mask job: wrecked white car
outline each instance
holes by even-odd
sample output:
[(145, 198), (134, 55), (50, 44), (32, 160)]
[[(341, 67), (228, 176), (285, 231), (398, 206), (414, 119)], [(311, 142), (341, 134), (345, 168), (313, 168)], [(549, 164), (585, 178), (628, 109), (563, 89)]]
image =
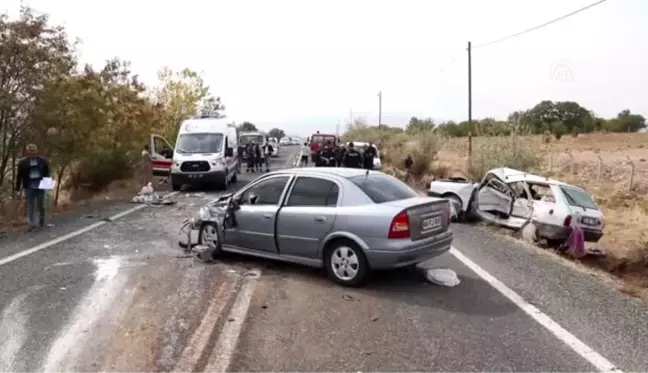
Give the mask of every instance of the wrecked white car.
[(473, 216), (498, 225), (514, 229), (521, 229), (531, 223), (533, 239), (545, 239), (549, 241), (565, 241), (571, 232), (570, 227), (575, 225), (582, 228), (586, 242), (598, 242), (603, 235), (604, 219), (603, 214), (591, 197), (581, 188), (559, 181), (508, 168), (497, 168), (489, 171), (481, 182), (473, 182), (463, 179), (450, 179), (431, 182), (428, 186), (428, 195), (449, 199), (453, 205), (460, 208), (457, 215), (460, 219), (467, 216)]

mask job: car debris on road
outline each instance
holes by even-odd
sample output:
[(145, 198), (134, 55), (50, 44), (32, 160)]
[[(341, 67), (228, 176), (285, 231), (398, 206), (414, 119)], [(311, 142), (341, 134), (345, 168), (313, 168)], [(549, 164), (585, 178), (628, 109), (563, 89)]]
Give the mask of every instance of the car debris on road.
[(141, 189), (136, 196), (132, 198), (131, 203), (146, 204), (154, 206), (168, 205), (172, 205), (177, 202), (166, 197), (160, 197), (154, 190), (151, 183), (149, 183)]

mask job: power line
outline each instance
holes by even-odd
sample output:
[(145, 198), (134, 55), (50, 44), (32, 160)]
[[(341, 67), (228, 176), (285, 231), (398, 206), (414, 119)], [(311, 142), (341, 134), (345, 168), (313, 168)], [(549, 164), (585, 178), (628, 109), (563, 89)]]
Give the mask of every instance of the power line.
[(479, 48), (491, 45), (502, 42), (515, 37), (520, 36), (529, 32), (534, 31), (541, 28), (557, 22), (591, 8), (595, 6), (603, 3), (608, 0), (601, 0), (596, 2), (572, 12), (544, 23), (520, 32), (487, 42), (472, 47), (472, 49)]

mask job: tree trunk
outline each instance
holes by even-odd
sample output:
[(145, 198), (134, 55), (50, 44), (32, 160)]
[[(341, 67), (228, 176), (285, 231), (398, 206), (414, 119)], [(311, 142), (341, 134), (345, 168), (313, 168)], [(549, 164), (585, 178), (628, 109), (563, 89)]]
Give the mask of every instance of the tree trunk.
[(57, 182), (56, 186), (54, 202), (54, 207), (57, 207), (60, 193), (60, 189), (62, 184), (62, 179), (65, 172), (67, 168), (67, 164), (63, 164), (59, 169), (57, 173), (57, 178), (56, 182)]

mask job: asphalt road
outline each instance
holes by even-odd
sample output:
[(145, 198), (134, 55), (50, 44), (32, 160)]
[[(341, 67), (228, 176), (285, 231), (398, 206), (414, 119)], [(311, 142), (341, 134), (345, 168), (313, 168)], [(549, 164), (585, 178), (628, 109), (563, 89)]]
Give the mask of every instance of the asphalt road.
[[(120, 204), (63, 216), (49, 232), (8, 237), (0, 242), (0, 371), (193, 371), (551, 371), (592, 371), (615, 367), (625, 371), (648, 371), (648, 313), (641, 303), (614, 290), (607, 282), (538, 250), (471, 225), (453, 225), (455, 250), (427, 264), (456, 270), (462, 282), (457, 288), (427, 284), (415, 270), (378, 273), (366, 288), (350, 290), (333, 285), (322, 271), (236, 256), (208, 265), (183, 255), (177, 244), (179, 223), (215, 195), (178, 194), (175, 207), (144, 207), (127, 215), (21, 257), (15, 256), (50, 240), (96, 223), (101, 218), (129, 210), (134, 205)], [(289, 148), (284, 148), (283, 156), (272, 167), (287, 165)], [(242, 174), (240, 186), (253, 176)]]

